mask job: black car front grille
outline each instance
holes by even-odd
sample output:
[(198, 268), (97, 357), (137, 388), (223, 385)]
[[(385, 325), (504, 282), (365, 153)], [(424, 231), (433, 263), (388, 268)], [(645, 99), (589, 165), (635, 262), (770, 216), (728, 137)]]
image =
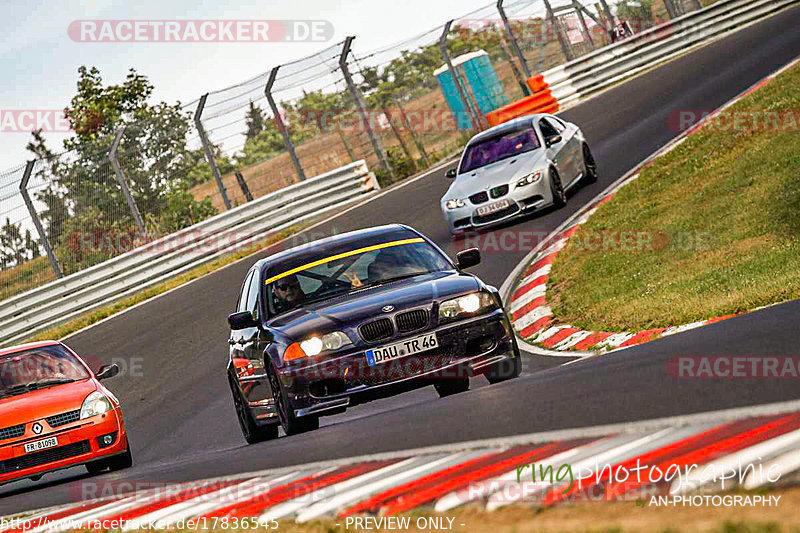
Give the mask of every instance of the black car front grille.
[(421, 329), (428, 325), (429, 317), (429, 312), (425, 309), (418, 309), (398, 314), (395, 318), (395, 321), (397, 325), (398, 331), (402, 333), (409, 332)]
[(486, 191), (482, 191), (482, 192), (477, 193), (469, 197), (470, 201), (474, 204), (479, 204), (487, 202), (489, 198), (487, 193)]
[(80, 410), (76, 410), (45, 418), (47, 422), (51, 428), (59, 427), (76, 421), (80, 419)]
[(367, 342), (376, 342), (391, 338), (394, 334), (394, 330), (392, 322), (389, 318), (382, 318), (364, 324), (359, 327), (359, 331), (363, 339)]
[(495, 212), (488, 215), (482, 216), (475, 215), (473, 218), (473, 223), (478, 224), (483, 224), (495, 221), (515, 213), (520, 209), (516, 203), (512, 203), (510, 206), (500, 211)]
[(20, 425), (0, 429), (0, 440), (4, 440), (8, 439), (21, 437), (25, 431), (25, 423)]
[(490, 196), (494, 199), (499, 198), (507, 194), (509, 190), (509, 185), (506, 184), (490, 189)]
[(39, 452), (25, 455), (0, 462), (0, 473), (8, 473), (26, 469), (66, 459), (87, 453), (91, 451), (90, 444), (88, 440), (87, 440), (49, 449)]

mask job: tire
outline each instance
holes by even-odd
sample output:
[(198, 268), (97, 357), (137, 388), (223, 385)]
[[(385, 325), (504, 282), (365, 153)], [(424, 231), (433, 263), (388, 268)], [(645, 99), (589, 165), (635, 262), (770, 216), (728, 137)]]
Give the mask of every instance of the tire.
[(264, 441), (274, 439), (278, 437), (278, 424), (273, 424), (266, 426), (260, 426), (256, 423), (233, 382), (229, 382), (238, 419), (243, 436), (248, 444), (253, 444)]
[(434, 386), (440, 398), (442, 398), (467, 391), (469, 390), (470, 384), (469, 377), (460, 377), (456, 378), (443, 378), (435, 382)]
[(318, 429), (319, 427), (319, 417), (311, 415), (303, 417), (296, 417), (289, 406), (286, 396), (282, 390), (274, 371), (269, 371), (269, 381), (281, 426), (283, 427), (284, 433), (288, 436), (294, 435)]
[(108, 460), (109, 464), (109, 469), (111, 472), (129, 468), (133, 466), (132, 454), (129, 443), (126, 438), (126, 443), (127, 449), (125, 453), (111, 458)]
[(589, 147), (587, 144), (583, 144), (584, 173), (584, 179), (585, 183), (590, 184), (597, 182), (598, 178), (597, 165)]
[(551, 191), (553, 198), (553, 206), (558, 209), (563, 208), (567, 203), (567, 197), (558, 173), (555, 168), (550, 168), (550, 179)]
[(516, 378), (521, 374), (522, 368), (522, 361), (515, 337), (512, 337), (514, 355), (512, 359), (500, 361), (491, 366), (489, 370), (485, 375), (490, 384), (494, 384)]

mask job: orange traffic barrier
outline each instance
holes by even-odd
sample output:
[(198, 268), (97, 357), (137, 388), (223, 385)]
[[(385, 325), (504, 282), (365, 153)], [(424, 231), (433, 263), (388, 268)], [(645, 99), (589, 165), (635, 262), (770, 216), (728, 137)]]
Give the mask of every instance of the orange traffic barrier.
[(557, 100), (553, 97), (548, 84), (544, 80), (543, 75), (536, 75), (527, 79), (526, 83), (531, 90), (531, 96), (524, 97), (487, 113), (486, 117), (490, 126), (496, 126), (514, 118), (536, 113), (553, 113), (559, 110), (559, 106)]

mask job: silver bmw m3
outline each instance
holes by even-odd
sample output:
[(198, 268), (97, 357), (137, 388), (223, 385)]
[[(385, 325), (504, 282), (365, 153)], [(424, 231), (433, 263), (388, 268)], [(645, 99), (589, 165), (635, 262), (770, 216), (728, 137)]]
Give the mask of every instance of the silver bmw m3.
[(590, 149), (579, 127), (550, 114), (537, 114), (518, 118), (479, 133), (469, 141), (463, 152), (457, 168), (448, 170), (446, 176), (455, 180), (440, 201), (441, 209), (452, 234), (486, 227), (551, 206), (562, 207), (568, 202), (566, 192), (580, 181), (591, 183), (597, 181), (597, 168)]

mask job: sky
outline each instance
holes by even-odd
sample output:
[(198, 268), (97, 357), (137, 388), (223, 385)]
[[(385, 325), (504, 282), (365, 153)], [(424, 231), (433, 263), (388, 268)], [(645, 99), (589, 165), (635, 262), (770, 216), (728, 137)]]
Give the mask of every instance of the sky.
[[(355, 35), (354, 52), (367, 52), (414, 36), (483, 6), (494, 4), (494, 0), (272, 0), (249, 1), (129, 0), (125, 1), (93, 0), (57, 2), (0, 0), (0, 9), (3, 13), (0, 29), (4, 37), (0, 45), (0, 112), (18, 115), (23, 110), (62, 110), (74, 94), (78, 68), (82, 65), (98, 67), (106, 84), (122, 82), (131, 66), (148, 77), (155, 87), (153, 101), (190, 102), (206, 92), (223, 88), (253, 77), (276, 66), (313, 53), (350, 35)], [(328, 20), (333, 31), (329, 42), (194, 43), (188, 42), (82, 42), (71, 39), (68, 29), (73, 21), (102, 20), (247, 20)], [(3, 127), (0, 131), (0, 172), (23, 164), (31, 156), (24, 148), (31, 134), (10, 132)], [(46, 134), (51, 149), (60, 149), (63, 134)]]

